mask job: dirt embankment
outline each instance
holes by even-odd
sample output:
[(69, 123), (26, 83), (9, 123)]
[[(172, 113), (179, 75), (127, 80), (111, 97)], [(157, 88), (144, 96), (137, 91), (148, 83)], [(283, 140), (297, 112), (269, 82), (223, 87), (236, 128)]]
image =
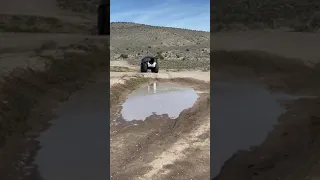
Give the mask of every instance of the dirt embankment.
[[(239, 151), (225, 163), (220, 173), (214, 180), (238, 180), (259, 179), (263, 180), (278, 179), (288, 179), (293, 180), (310, 179), (319, 177), (320, 168), (319, 164), (320, 158), (319, 124), (320, 124), (319, 104), (320, 98), (317, 97), (313, 98), (303, 98), (282, 103), (288, 110), (279, 117), (279, 122), (261, 145), (254, 147), (250, 150)], [(320, 86), (318, 82), (320, 77), (320, 72), (319, 65), (308, 66), (300, 59), (291, 59), (268, 53), (259, 51), (211, 51), (211, 57), (215, 59), (212, 64), (216, 73), (217, 77), (222, 74), (247, 78), (258, 78), (269, 87), (272, 91), (283, 92), (294, 94), (320, 96)]]

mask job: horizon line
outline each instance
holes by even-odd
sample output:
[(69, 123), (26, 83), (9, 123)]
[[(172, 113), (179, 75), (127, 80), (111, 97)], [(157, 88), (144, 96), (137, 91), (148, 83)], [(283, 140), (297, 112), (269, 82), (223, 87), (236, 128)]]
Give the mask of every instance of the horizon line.
[(143, 25), (155, 27), (160, 27), (171, 28), (180, 29), (193, 31), (204, 32), (209, 32), (210, 34), (210, 31), (202, 30), (189, 29), (185, 28), (178, 27), (166, 26), (161, 26), (146, 24), (133, 22), (119, 21), (111, 22), (110, 20), (110, 24), (113, 23), (129, 23)]

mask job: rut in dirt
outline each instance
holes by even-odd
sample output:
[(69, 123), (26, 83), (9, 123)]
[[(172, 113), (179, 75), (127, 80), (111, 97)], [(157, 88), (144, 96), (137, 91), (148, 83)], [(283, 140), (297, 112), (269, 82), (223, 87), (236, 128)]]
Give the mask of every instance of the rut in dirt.
[[(111, 171), (112, 179), (183, 179), (193, 177), (197, 180), (209, 178), (209, 150), (202, 151), (209, 148), (210, 142), (207, 137), (208, 133), (209, 121), (208, 117), (210, 114), (209, 105), (210, 100), (208, 92), (209, 83), (190, 79), (161, 79), (153, 80), (149, 79), (147, 83), (143, 82), (139, 84), (137, 88), (125, 88), (127, 84), (119, 85), (115, 89), (125, 89), (126, 93), (122, 93), (122, 101), (118, 103), (116, 117), (112, 123), (111, 140)], [(190, 175), (184, 174), (180, 174), (181, 168), (181, 160), (193, 171)], [(203, 133), (207, 134), (202, 139), (197, 136)], [(190, 143), (196, 141), (200, 143)]]
[(267, 137), (268, 133), (272, 131), (274, 126), (278, 123), (278, 119), (281, 114), (285, 112), (285, 108), (281, 105), (280, 101), (286, 101), (295, 100), (299, 97), (282, 93), (274, 94), (269, 91), (268, 87), (255, 81), (251, 82), (234, 82), (230, 81), (215, 81), (213, 84), (213, 102), (212, 106), (213, 110), (212, 124), (211, 129), (213, 135), (211, 139), (213, 149), (211, 157), (212, 161), (211, 167), (213, 170), (212, 178), (218, 175), (225, 162), (237, 152), (243, 150), (247, 150), (252, 147), (260, 145)]
[(36, 155), (34, 164), (36, 164), (40, 180), (53, 180), (60, 179), (77, 180), (100, 179), (108, 179), (106, 169), (109, 169), (108, 154), (109, 145), (106, 139), (109, 136), (106, 130), (109, 125), (109, 122), (107, 118), (109, 114), (107, 110), (108, 106), (106, 99), (108, 95), (108, 83), (96, 83), (85, 88), (75, 93), (65, 102), (60, 105), (57, 110), (57, 118), (52, 121), (51, 127), (40, 135), (39, 139), (41, 148)]

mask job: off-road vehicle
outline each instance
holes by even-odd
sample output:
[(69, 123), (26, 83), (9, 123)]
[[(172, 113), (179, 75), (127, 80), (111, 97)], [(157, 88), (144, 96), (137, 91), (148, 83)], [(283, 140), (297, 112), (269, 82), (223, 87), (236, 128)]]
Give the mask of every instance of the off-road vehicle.
[(148, 71), (148, 69), (151, 69), (151, 72), (156, 73), (158, 73), (159, 67), (158, 62), (158, 58), (150, 56), (145, 56), (147, 57), (142, 58), (141, 63), (140, 71), (143, 73)]

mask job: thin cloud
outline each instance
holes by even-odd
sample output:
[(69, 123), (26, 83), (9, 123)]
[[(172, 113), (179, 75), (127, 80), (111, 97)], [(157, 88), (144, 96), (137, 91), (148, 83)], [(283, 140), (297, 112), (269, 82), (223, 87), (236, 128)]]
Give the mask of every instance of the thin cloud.
[(111, 0), (111, 22), (132, 22), (151, 25), (182, 28), (206, 31), (210, 31), (210, 1), (206, 0), (202, 0), (196, 1), (192, 0), (175, 0), (159, 1), (159, 3), (155, 3), (154, 1), (127, 1)]

